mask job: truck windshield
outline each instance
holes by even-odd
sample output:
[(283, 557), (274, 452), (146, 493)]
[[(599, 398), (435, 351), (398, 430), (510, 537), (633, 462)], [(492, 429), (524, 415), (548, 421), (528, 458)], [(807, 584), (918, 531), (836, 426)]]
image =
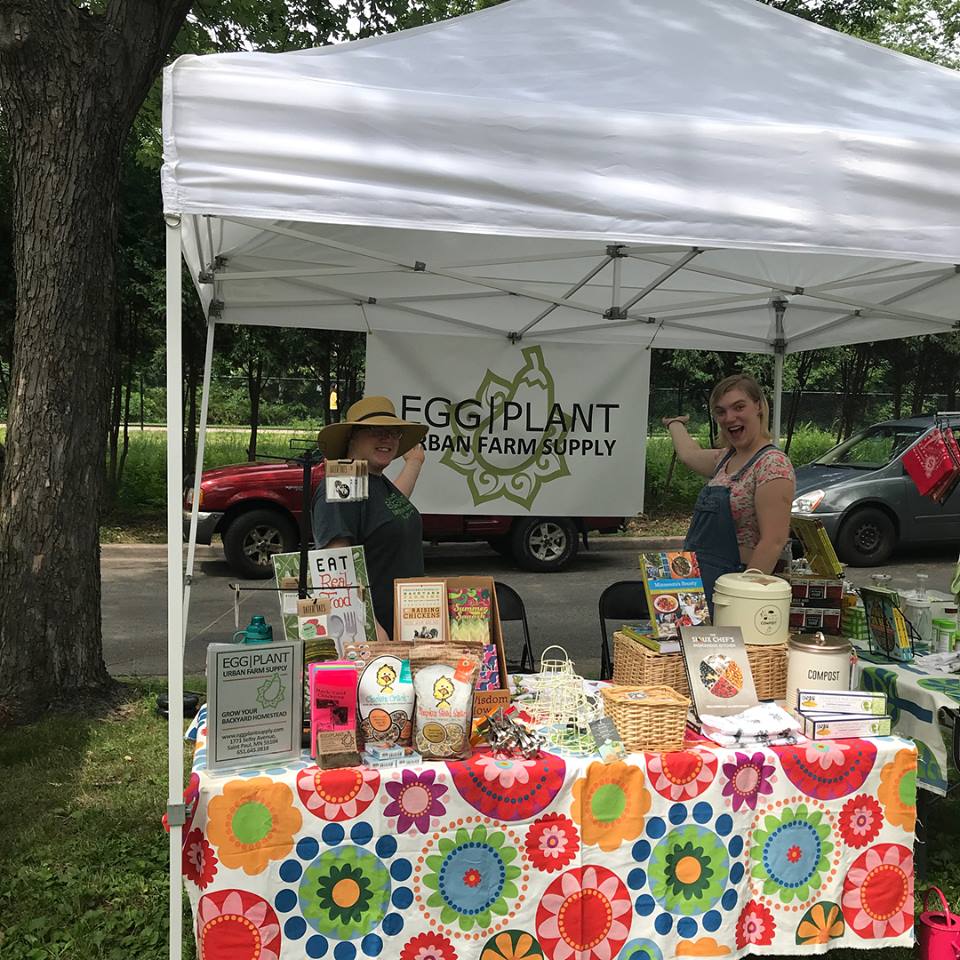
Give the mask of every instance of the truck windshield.
[(842, 466), (868, 470), (879, 469), (898, 457), (928, 429), (918, 426), (877, 425), (869, 428), (831, 449), (814, 462), (818, 465), (829, 466)]

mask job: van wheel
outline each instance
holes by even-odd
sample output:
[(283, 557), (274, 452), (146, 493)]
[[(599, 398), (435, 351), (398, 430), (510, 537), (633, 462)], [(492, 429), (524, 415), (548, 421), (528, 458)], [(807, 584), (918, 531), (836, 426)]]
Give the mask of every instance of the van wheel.
[(572, 560), (578, 549), (578, 530), (573, 521), (565, 518), (533, 518), (520, 521), (514, 528), (511, 536), (513, 557), (521, 568), (536, 572), (552, 572), (560, 570)]
[(888, 560), (896, 546), (897, 538), (894, 522), (883, 510), (873, 507), (864, 507), (853, 512), (844, 522), (840, 529), (837, 541), (838, 554), (842, 561), (854, 566), (874, 566), (882, 564)]
[(274, 575), (272, 558), (275, 554), (291, 552), (297, 549), (299, 544), (298, 530), (290, 519), (277, 511), (269, 509), (255, 509), (242, 514), (234, 519), (222, 536), (224, 551), (228, 564), (234, 572), (246, 579), (264, 579)]

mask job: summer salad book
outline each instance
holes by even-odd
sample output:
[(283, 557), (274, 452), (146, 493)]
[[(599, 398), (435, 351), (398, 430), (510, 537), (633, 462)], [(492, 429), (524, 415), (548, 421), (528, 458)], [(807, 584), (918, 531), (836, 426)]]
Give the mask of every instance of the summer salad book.
[(695, 552), (664, 552), (639, 554), (639, 564), (648, 608), (651, 618), (654, 636), (662, 639), (676, 637), (680, 626), (697, 626), (709, 624), (709, 612)]
[(680, 645), (694, 708), (698, 719), (704, 715), (725, 716), (739, 713), (759, 703), (741, 630), (738, 626), (683, 626), (679, 627)]

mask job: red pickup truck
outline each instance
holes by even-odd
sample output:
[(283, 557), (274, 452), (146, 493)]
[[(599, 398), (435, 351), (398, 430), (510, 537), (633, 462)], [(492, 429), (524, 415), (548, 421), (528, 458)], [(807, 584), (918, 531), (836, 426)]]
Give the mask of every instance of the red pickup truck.
[[(303, 467), (294, 463), (253, 462), (205, 470), (201, 478), (197, 543), (210, 544), (214, 533), (221, 536), (227, 562), (235, 573), (246, 578), (264, 578), (272, 575), (271, 555), (299, 549), (299, 525), (301, 509)], [(548, 572), (563, 569), (577, 553), (579, 538), (586, 544), (587, 532), (613, 533), (623, 525), (623, 517), (460, 516), (424, 514), (423, 519), (424, 539), (432, 543), (486, 541), (500, 554), (514, 557), (519, 566), (533, 571)], [(195, 483), (188, 477), (184, 498), (184, 537), (188, 535)], [(322, 463), (313, 468), (313, 490), (321, 482), (325, 468)]]

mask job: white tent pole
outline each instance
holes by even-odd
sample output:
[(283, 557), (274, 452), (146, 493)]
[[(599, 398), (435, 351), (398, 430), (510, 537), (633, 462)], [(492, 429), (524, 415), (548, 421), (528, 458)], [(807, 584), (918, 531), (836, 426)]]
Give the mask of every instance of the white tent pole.
[(779, 444), (781, 433), (783, 379), (784, 359), (786, 346), (784, 330), (784, 316), (789, 302), (781, 297), (770, 302), (775, 314), (773, 415), (772, 432), (774, 442)]
[(182, 953), (182, 889), (181, 866), (182, 828), (186, 818), (183, 797), (183, 668), (182, 645), (183, 617), (182, 600), (182, 509), (181, 505), (182, 463), (182, 335), (181, 331), (182, 263), (181, 219), (179, 215), (166, 215), (166, 346), (167, 497), (168, 701), (168, 799), (167, 812), (169, 829), (169, 960), (180, 960)]
[(193, 486), (194, 493), (191, 512), (185, 575), (183, 585), (183, 629), (181, 655), (185, 650), (193, 572), (195, 559), (200, 493), (200, 480), (202, 475), (210, 390), (212, 361), (216, 321), (211, 316), (208, 320), (199, 424)]

